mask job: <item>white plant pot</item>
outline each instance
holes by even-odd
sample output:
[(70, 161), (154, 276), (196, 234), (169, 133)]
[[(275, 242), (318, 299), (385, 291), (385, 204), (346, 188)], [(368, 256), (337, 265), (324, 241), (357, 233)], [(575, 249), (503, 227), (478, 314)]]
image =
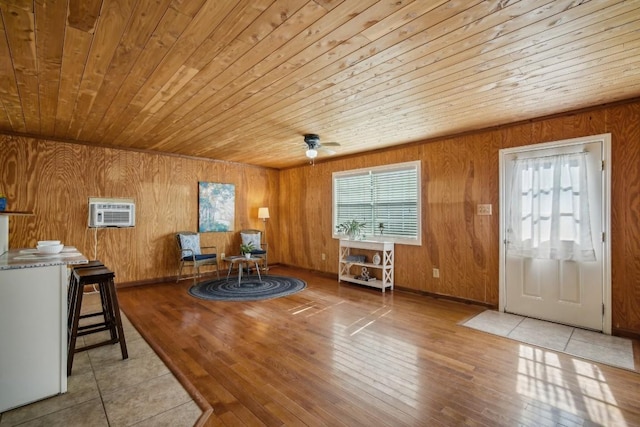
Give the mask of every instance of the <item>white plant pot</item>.
[(251, 253), (245, 253), (245, 255), (246, 259), (250, 259), (251, 257)]

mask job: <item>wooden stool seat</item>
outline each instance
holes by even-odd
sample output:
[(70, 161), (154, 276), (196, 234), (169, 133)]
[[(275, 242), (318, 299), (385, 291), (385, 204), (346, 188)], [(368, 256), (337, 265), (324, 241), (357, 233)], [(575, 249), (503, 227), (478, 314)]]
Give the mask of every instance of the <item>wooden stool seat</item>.
[[(69, 288), (68, 327), (68, 342), (67, 375), (71, 374), (74, 357), (75, 353), (110, 344), (120, 343), (122, 358), (127, 359), (128, 355), (114, 280), (115, 274), (98, 261), (94, 261), (92, 266), (81, 266), (74, 268), (71, 273)], [(83, 287), (88, 285), (97, 286), (100, 294), (101, 304), (101, 311), (84, 314), (80, 315), (84, 291)], [(101, 332), (110, 331), (110, 339), (94, 344), (76, 348), (77, 337)], [(79, 326), (80, 319), (90, 318), (102, 316), (103, 320), (95, 323)]]

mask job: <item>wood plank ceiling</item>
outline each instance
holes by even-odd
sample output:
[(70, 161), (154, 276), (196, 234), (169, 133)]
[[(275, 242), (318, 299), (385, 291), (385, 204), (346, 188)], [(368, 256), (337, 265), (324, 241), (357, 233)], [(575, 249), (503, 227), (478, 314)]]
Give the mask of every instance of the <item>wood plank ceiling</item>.
[(336, 155), (356, 153), (640, 96), (640, 1), (592, 0), (449, 0), (245, 0), (0, 0), (0, 131), (107, 146), (151, 150), (280, 168), (306, 163), (303, 133), (318, 133), (323, 141), (340, 142)]

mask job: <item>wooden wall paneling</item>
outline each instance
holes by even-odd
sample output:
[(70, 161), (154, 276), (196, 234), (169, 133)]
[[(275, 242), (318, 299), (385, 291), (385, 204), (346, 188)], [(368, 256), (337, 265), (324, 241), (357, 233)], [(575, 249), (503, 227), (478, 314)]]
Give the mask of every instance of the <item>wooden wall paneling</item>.
[[(25, 138), (1, 135), (0, 140), (1, 147), (0, 154), (0, 189), (7, 197), (7, 210), (35, 212), (38, 196), (34, 190), (33, 181), (38, 179), (34, 171), (37, 166), (33, 156), (36, 151), (37, 141)], [(22, 242), (26, 240), (31, 244), (30, 238), (34, 233), (36, 225), (34, 216), (17, 216), (10, 219), (9, 242), (11, 248), (17, 245), (27, 247)]]
[[(167, 191), (170, 187), (170, 181), (172, 174), (165, 167), (167, 163), (162, 161), (162, 156), (151, 154), (143, 155), (144, 158), (133, 158), (139, 165), (139, 175), (142, 180), (139, 188), (139, 192), (136, 196), (136, 221), (135, 244), (139, 259), (137, 271), (138, 279), (146, 279), (171, 276), (171, 268), (174, 264), (176, 257), (170, 255), (172, 241), (170, 235), (171, 219), (176, 208), (167, 202)], [(163, 268), (156, 268), (160, 262)], [(144, 222), (145, 227), (137, 227)]]
[[(56, 174), (51, 196), (56, 202), (45, 204), (56, 217), (56, 233), (65, 245), (75, 246), (92, 260), (97, 236), (94, 229), (88, 228), (88, 198), (101, 194), (104, 190), (104, 162), (103, 149), (81, 145), (62, 144), (46, 142), (54, 147), (56, 155)], [(71, 228), (69, 224), (75, 224)]]
[(436, 160), (434, 156), (430, 156), (429, 150), (432, 144), (424, 144), (420, 146), (421, 171), (422, 199), (422, 250), (423, 254), (422, 271), (422, 279), (416, 290), (434, 292), (432, 281), (432, 267), (439, 265), (439, 248), (437, 242), (437, 226), (434, 219), (436, 216), (433, 207), (434, 190), (433, 181), (437, 180), (434, 174)]
[[(469, 263), (469, 299), (486, 302), (487, 293), (486, 288), (490, 281), (497, 282), (497, 276), (492, 278), (489, 274), (489, 260), (497, 248), (497, 239), (491, 240), (491, 230), (495, 228), (494, 223), (495, 214), (493, 210), (495, 205), (495, 195), (498, 191), (498, 187), (490, 188), (491, 175), (497, 174), (497, 168), (492, 170), (490, 158), (498, 154), (492, 145), (490, 133), (485, 133), (471, 135), (466, 146), (466, 152), (469, 157), (469, 171), (466, 176), (465, 180), (464, 203), (465, 223), (468, 241), (471, 248)], [(492, 216), (484, 216), (476, 214), (478, 204), (492, 204)], [(497, 178), (492, 181), (497, 183)]]
[(612, 294), (613, 304), (612, 311), (614, 328), (626, 331), (640, 331), (640, 134), (638, 124), (640, 120), (640, 104), (634, 104), (609, 109), (608, 125), (614, 135), (612, 143), (612, 219), (611, 228), (613, 289)]
[[(449, 230), (446, 230), (448, 219), (447, 213), (451, 192), (448, 176), (450, 168), (447, 147), (449, 140), (426, 144), (426, 156), (429, 162), (429, 198), (428, 203), (430, 226), (434, 231), (433, 239), (428, 242), (430, 253), (439, 257), (431, 259), (432, 263), (427, 270), (426, 280), (428, 284), (426, 290), (436, 293), (446, 294), (446, 287), (443, 282), (447, 279), (446, 261), (450, 259)], [(440, 278), (433, 278), (433, 274), (428, 272), (437, 267), (440, 271)]]
[(292, 187), (296, 181), (293, 178), (294, 173), (300, 168), (281, 170), (279, 174), (278, 195), (278, 199), (277, 203), (279, 214), (278, 222), (279, 232), (278, 236), (279, 240), (276, 250), (277, 255), (279, 259), (287, 264), (293, 264), (290, 256), (293, 239), (291, 224), (298, 215), (292, 215), (291, 205), (292, 201), (293, 193)]
[(500, 189), (499, 182), (499, 150), (502, 145), (501, 131), (495, 130), (486, 135), (488, 139), (487, 143), (490, 148), (486, 152), (488, 156), (486, 168), (481, 170), (486, 180), (483, 185), (481, 191), (482, 200), (489, 200), (492, 206), (492, 214), (485, 227), (484, 239), (487, 250), (486, 271), (484, 287), (485, 295), (484, 301), (497, 306), (499, 302), (499, 259), (500, 233), (500, 200), (499, 193)]
[(464, 253), (466, 242), (466, 237), (464, 233), (464, 215), (463, 206), (464, 176), (467, 169), (466, 159), (461, 157), (459, 144), (460, 140), (454, 139), (449, 141), (443, 148), (444, 178), (446, 182), (444, 188), (446, 194), (442, 194), (443, 218), (441, 225), (444, 233), (441, 238), (444, 248), (440, 266), (440, 292), (447, 295), (455, 294), (456, 287), (462, 285), (465, 264)]
[(612, 328), (621, 328), (625, 319), (629, 318), (628, 306), (623, 296), (625, 291), (626, 271), (625, 251), (624, 244), (626, 236), (626, 206), (624, 202), (626, 197), (626, 176), (618, 171), (624, 163), (624, 147), (627, 143), (622, 136), (625, 122), (624, 117), (624, 109), (612, 109), (607, 112), (607, 128), (612, 132), (612, 156), (610, 164), (611, 170), (611, 244), (612, 258), (611, 262), (612, 290)]
[(105, 158), (104, 162), (105, 176), (104, 194), (97, 197), (114, 198), (132, 198), (136, 204), (136, 226), (127, 228), (103, 228), (98, 231), (98, 258), (116, 273), (116, 281), (137, 280), (141, 277), (139, 271), (149, 257), (148, 248), (142, 249), (140, 245), (144, 243), (144, 227), (140, 227), (141, 223), (150, 226), (145, 217), (144, 186), (146, 179), (145, 172), (153, 157), (142, 153), (111, 149), (105, 149)]

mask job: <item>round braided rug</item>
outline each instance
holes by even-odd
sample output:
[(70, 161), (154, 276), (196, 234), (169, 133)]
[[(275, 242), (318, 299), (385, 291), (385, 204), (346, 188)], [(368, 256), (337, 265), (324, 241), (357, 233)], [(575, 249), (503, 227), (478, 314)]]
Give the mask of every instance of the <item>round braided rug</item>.
[(241, 283), (239, 284), (236, 276), (228, 279), (220, 279), (199, 283), (191, 287), (188, 291), (192, 296), (206, 300), (227, 301), (252, 301), (276, 298), (293, 294), (303, 290), (307, 286), (305, 282), (296, 278), (283, 276), (263, 275), (261, 282), (257, 276), (243, 276)]

